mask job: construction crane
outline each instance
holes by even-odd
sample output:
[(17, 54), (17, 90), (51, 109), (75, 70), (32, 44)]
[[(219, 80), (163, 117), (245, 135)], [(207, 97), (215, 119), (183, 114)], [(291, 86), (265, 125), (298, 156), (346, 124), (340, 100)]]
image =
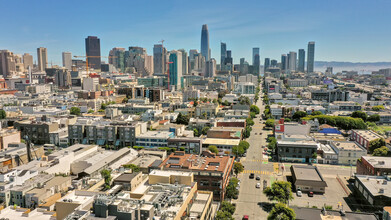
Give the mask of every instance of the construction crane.
[(86, 70), (88, 76), (89, 65), (88, 64), (88, 58), (116, 58), (116, 56), (73, 56), (76, 58), (85, 58), (86, 60)]

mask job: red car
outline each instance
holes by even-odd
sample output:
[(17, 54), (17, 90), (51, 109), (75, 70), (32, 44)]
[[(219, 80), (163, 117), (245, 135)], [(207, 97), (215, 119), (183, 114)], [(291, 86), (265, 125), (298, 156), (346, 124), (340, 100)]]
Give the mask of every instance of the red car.
[(249, 220), (249, 216), (248, 215), (244, 215), (242, 219), (243, 220)]
[(314, 195), (314, 194), (311, 190), (308, 194), (309, 197), (313, 197)]

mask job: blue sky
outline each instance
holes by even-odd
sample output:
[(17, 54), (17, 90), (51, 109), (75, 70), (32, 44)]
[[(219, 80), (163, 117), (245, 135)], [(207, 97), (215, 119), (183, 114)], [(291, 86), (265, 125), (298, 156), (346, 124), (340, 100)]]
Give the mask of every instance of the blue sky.
[(325, 61), (343, 61), (362, 62), (391, 61), (390, 27), (391, 15), (391, 0), (329, 0), (325, 1), (315, 0), (270, 0), (266, 1), (200, 0), (195, 1), (175, 0), (158, 1), (150, 0), (133, 1), (117, 0), (109, 1), (91, 0), (73, 1), (75, 0), (60, 1), (0, 0), (1, 15), (0, 24), (0, 49), (7, 49), (20, 54), (26, 52), (33, 54), (35, 60), (37, 47), (48, 47), (49, 61), (61, 65), (61, 52), (70, 51), (74, 55), (85, 55), (84, 38), (88, 36), (98, 36), (101, 40), (101, 54), (107, 56), (110, 48), (117, 47), (142, 46), (151, 54), (153, 45), (164, 38), (167, 49), (200, 49), (201, 24), (208, 24), (212, 55), (219, 63), (220, 51), (220, 41), (227, 43), (227, 48), (231, 50), (236, 64), (242, 56), (251, 63), (251, 47), (260, 47), (262, 63), (265, 57), (279, 60), (281, 54), (307, 47), (307, 41), (316, 41), (316, 60)]

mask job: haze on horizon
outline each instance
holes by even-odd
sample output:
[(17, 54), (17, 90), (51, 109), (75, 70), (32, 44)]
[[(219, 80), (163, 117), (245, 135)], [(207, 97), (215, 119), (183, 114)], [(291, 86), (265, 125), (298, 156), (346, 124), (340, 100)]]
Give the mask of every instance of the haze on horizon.
[(164, 39), (165, 47), (169, 50), (183, 48), (187, 50), (194, 49), (200, 50), (201, 24), (208, 24), (211, 52), (211, 56), (219, 60), (220, 54), (220, 42), (225, 42), (232, 53), (236, 64), (242, 56), (251, 61), (252, 47), (260, 47), (262, 64), (265, 57), (280, 60), (281, 54), (307, 47), (308, 41), (316, 41), (316, 61), (376, 62), (391, 61), (389, 54), (391, 47), (388, 39), (391, 33), (389, 26), (391, 15), (388, 10), (391, 6), (391, 1), (361, 1), (345, 0), (315, 1), (311, 0), (293, 1), (286, 0), (274, 1), (249, 1), (243, 2), (230, 0), (226, 1), (203, 1), (191, 2), (176, 0), (163, 2), (155, 0), (136, 3), (122, 0), (114, 3), (106, 1), (78, 1), (72, 0), (63, 2), (46, 0), (40, 1), (0, 1), (3, 19), (0, 20), (1, 33), (0, 38), (0, 49), (7, 49), (19, 54), (27, 52), (35, 56), (37, 47), (48, 47), (49, 62), (61, 65), (61, 52), (70, 51), (74, 55), (85, 55), (84, 39), (88, 36), (98, 36), (101, 40), (101, 54), (106, 57), (112, 47), (120, 47), (139, 46), (147, 49), (148, 54), (152, 54), (153, 45)]

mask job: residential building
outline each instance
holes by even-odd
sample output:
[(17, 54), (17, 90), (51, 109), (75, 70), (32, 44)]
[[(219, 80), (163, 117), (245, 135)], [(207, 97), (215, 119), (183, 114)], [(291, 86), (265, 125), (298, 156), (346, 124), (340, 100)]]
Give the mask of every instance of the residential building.
[(151, 148), (168, 147), (168, 142), (169, 138), (174, 138), (175, 135), (174, 132), (166, 131), (149, 131), (142, 134), (136, 136), (136, 141), (135, 145), (137, 146), (141, 146), (145, 148)]
[(182, 64), (182, 54), (180, 51), (172, 50), (174, 51), (170, 51), (170, 56), (169, 63), (170, 61), (169, 68), (169, 82), (170, 88), (174, 88), (174, 89), (178, 90), (182, 88), (182, 69), (183, 71)]
[(297, 53), (292, 51), (289, 54), (289, 69), (291, 72), (295, 72), (297, 69), (296, 65), (297, 63)]
[(317, 159), (313, 157), (316, 152), (317, 152), (318, 146), (319, 144), (313, 141), (281, 141), (277, 140), (277, 156), (279, 161), (294, 162), (299, 162), (303, 163), (316, 162)]
[(311, 94), (311, 99), (314, 100), (321, 101), (325, 101), (331, 103), (335, 101), (350, 101), (349, 91), (344, 91), (337, 89), (333, 89), (335, 90), (324, 90), (312, 91)]
[(49, 133), (57, 131), (59, 128), (59, 124), (56, 122), (40, 122), (25, 120), (27, 121), (17, 121), (14, 123), (14, 127), (21, 133), (21, 137), (24, 139), (28, 138), (32, 143), (37, 144), (49, 144), (50, 142), (50, 137)]
[(62, 61), (63, 67), (64, 67), (69, 70), (71, 70), (72, 64), (72, 53), (70, 52), (63, 52), (62, 55)]
[(27, 70), (29, 66), (32, 70), (34, 66), (33, 64), (34, 64), (33, 60), (33, 56), (28, 53), (24, 53), (23, 55), (23, 59), (24, 69)]
[(304, 79), (288, 79), (288, 86), (291, 87), (307, 87), (308, 85), (308, 80)]
[(310, 42), (308, 43), (307, 56), (307, 73), (312, 73), (314, 72), (315, 54), (315, 42)]
[(199, 155), (201, 153), (203, 142), (202, 144), (203, 139), (196, 137), (175, 137), (173, 138), (169, 138), (168, 141), (168, 147), (172, 148), (176, 148), (176, 150), (184, 151), (185, 152), (191, 154), (195, 154)]
[(365, 156), (362, 156), (360, 160), (357, 160), (356, 173), (361, 175), (365, 175), (382, 176), (391, 175), (391, 158), (389, 157), (366, 156)]
[(44, 72), (45, 70), (48, 66), (48, 59), (47, 48), (39, 47), (41, 48), (37, 48), (38, 67), (38, 70)]
[(298, 72), (300, 72), (304, 73), (305, 69), (305, 50), (303, 49), (299, 49), (298, 54)]
[(350, 139), (354, 141), (362, 147), (367, 150), (369, 150), (370, 142), (377, 139), (381, 139), (382, 137), (375, 132), (371, 130), (352, 130), (351, 134), (350, 135)]
[(355, 165), (360, 158), (367, 155), (367, 150), (359, 146), (354, 142), (348, 141), (332, 141), (331, 140), (330, 145), (334, 150), (338, 156), (338, 164), (351, 165)]

